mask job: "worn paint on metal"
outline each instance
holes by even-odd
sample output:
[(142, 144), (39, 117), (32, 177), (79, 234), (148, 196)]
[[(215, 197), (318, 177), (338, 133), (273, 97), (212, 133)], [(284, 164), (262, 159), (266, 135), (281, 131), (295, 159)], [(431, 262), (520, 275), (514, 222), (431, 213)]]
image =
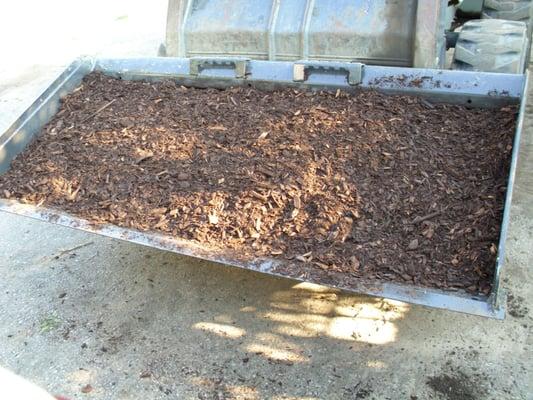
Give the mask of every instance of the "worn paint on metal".
[(356, 61), (378, 65), (413, 66), (418, 0), (337, 0), (333, 1), (293, 0), (289, 1), (267, 0), (170, 0), (167, 19), (167, 35), (166, 44), (168, 56), (193, 57), (238, 56), (261, 60), (315, 60)]

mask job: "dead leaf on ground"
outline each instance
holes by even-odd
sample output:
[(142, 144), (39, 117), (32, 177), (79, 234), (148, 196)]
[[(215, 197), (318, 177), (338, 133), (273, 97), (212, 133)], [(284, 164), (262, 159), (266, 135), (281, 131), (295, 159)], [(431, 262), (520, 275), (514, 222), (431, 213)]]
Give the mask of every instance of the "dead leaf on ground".
[(85, 394), (87, 394), (93, 391), (93, 387), (89, 384), (86, 385), (81, 388), (81, 392)]

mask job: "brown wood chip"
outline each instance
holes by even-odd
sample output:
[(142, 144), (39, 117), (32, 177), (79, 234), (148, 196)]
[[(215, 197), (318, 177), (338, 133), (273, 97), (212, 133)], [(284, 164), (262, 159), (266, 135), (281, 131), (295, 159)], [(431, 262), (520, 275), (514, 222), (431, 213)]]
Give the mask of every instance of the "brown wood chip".
[(0, 176), (0, 196), (62, 210), (98, 224), (108, 223), (144, 231), (153, 231), (227, 249), (242, 258), (275, 257), (285, 261), (275, 272), (335, 285), (358, 279), (410, 282), (430, 287), (464, 289), (470, 292), (487, 293), (492, 283), (517, 110), (515, 106), (486, 110), (434, 103), (407, 96), (387, 96), (368, 90), (353, 94), (280, 90), (266, 93), (252, 88), (212, 89), (186, 89), (172, 81), (148, 82), (119, 80), (95, 73), (86, 76), (81, 87), (63, 99), (61, 109), (26, 150), (15, 158), (9, 171)]

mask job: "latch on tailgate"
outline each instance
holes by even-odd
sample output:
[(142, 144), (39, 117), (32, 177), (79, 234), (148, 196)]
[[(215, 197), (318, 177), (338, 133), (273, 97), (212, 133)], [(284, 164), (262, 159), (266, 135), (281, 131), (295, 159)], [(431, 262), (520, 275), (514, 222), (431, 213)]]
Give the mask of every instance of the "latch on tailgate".
[(362, 83), (364, 64), (360, 63), (347, 63), (341, 62), (319, 61), (299, 61), (294, 63), (293, 70), (293, 81), (298, 82), (305, 82), (312, 71), (317, 71), (322, 73), (326, 73), (338, 74), (339, 72), (347, 74), (347, 80), (350, 85), (356, 85)]
[(240, 79), (245, 78), (247, 71), (249, 59), (245, 58), (223, 57), (211, 57), (207, 58), (203, 57), (195, 57), (190, 59), (190, 75), (197, 76), (199, 75), (202, 69), (210, 68), (219, 68), (224, 69), (229, 68), (234, 69), (235, 73), (235, 78)]

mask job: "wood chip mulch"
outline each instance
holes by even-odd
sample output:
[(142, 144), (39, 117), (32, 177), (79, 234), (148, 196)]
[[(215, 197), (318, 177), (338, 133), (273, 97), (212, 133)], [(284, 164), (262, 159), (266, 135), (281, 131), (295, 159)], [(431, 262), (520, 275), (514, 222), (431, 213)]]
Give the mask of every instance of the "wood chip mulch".
[(471, 293), (490, 293), (493, 275), (517, 111), (515, 107), (485, 110), (433, 103), (413, 97), (384, 95), (370, 91), (355, 94), (296, 91), (291, 88), (270, 93), (246, 87), (225, 90), (184, 88), (170, 81), (156, 83), (123, 81), (94, 73), (87, 76), (79, 88), (63, 100), (60, 111), (37, 138), (12, 164), (12, 168), (0, 178), (0, 193), (2, 197), (62, 210), (97, 223), (108, 223), (144, 231), (154, 231), (230, 250), (246, 258), (269, 257), (290, 260), (281, 272), (298, 277), (304, 269), (316, 271), (318, 275), (398, 282), (445, 289), (464, 289)]

